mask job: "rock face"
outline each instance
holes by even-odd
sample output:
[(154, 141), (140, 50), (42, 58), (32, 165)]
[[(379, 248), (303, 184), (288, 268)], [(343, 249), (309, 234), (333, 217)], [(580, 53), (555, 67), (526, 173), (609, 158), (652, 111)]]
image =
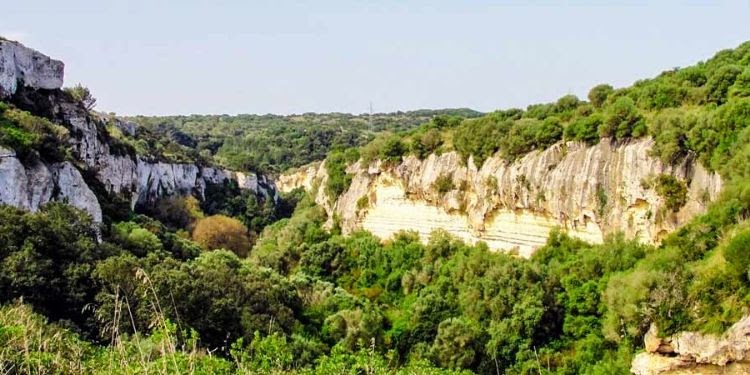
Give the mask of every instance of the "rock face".
[[(435, 229), (443, 229), (468, 242), (485, 241), (491, 249), (514, 250), (527, 257), (545, 242), (551, 229), (559, 227), (576, 237), (595, 243), (601, 243), (607, 234), (618, 231), (647, 243), (655, 243), (697, 214), (704, 211), (708, 202), (717, 196), (721, 188), (721, 178), (716, 174), (708, 172), (689, 157), (681, 165), (669, 166), (648, 155), (654, 142), (648, 138), (617, 145), (605, 140), (592, 147), (576, 142), (558, 143), (543, 151), (535, 151), (510, 164), (496, 156), (489, 159), (478, 169), (470, 158), (466, 166), (456, 152), (434, 155), (422, 160), (409, 155), (399, 165), (387, 167), (377, 162), (369, 166), (351, 165), (347, 171), (354, 175), (350, 188), (332, 203), (320, 188), (316, 199), (330, 214), (338, 216), (345, 233), (362, 227), (386, 239), (399, 230), (416, 230), (424, 240)], [(652, 181), (660, 174), (669, 174), (687, 183), (687, 203), (675, 213), (666, 208), (664, 199), (656, 193)], [(282, 192), (297, 187), (311, 188), (319, 183), (324, 185), (327, 178), (324, 166), (302, 168), (294, 174), (280, 177), (277, 184)], [(453, 182), (441, 194), (436, 187), (437, 179), (448, 179)]]
[(86, 183), (77, 168), (69, 162), (56, 163), (49, 166), (37, 160), (28, 163), (25, 167), (16, 156), (14, 152), (0, 147), (0, 202), (36, 212), (40, 206), (51, 201), (62, 201), (89, 213), (95, 222), (102, 222), (102, 211), (96, 196)]
[(97, 198), (81, 173), (85, 170), (90, 183), (101, 184), (104, 191), (129, 199), (132, 207), (148, 205), (163, 196), (192, 194), (204, 199), (205, 188), (211, 184), (222, 184), (228, 180), (234, 180), (241, 189), (247, 189), (274, 199), (278, 198), (274, 183), (265, 177), (252, 173), (228, 171), (213, 167), (187, 163), (170, 163), (151, 159), (138, 155), (113, 141), (106, 130), (106, 123), (110, 121), (126, 135), (136, 136), (138, 124), (113, 118), (107, 118), (91, 113), (59, 89), (62, 85), (63, 64), (15, 42), (0, 40), (0, 99), (7, 100), (20, 108), (65, 126), (70, 132), (70, 146), (76, 159), (76, 165), (69, 162), (46, 164), (37, 158), (30, 160), (20, 160), (13, 151), (0, 148), (0, 202), (33, 211), (51, 200), (65, 201), (90, 213), (96, 222), (101, 222), (103, 215)]
[(64, 64), (60, 61), (54, 60), (32, 49), (26, 47), (19, 43), (5, 40), (0, 40), (0, 98), (12, 95), (16, 92), (18, 84), (37, 89), (57, 89), (61, 87), (63, 83), (63, 76)]
[(645, 338), (646, 346), (646, 352), (636, 355), (632, 363), (631, 372), (638, 375), (681, 374), (750, 374), (750, 316), (746, 316), (731, 327), (721, 336), (711, 335), (694, 332), (682, 332), (669, 338), (663, 339), (658, 338), (655, 326), (650, 329)]

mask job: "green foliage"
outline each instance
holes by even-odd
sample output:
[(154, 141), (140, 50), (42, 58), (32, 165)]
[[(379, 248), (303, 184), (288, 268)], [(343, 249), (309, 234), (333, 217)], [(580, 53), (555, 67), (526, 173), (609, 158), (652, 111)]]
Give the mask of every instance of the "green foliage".
[[(329, 154), (325, 162), (325, 166), (328, 178), (325, 187), (327, 194), (332, 201), (347, 190), (351, 184), (352, 176), (346, 172), (347, 165), (354, 161), (347, 157), (345, 153), (341, 151), (334, 151)], [(391, 151), (398, 152), (398, 146), (393, 142)]]
[(744, 230), (733, 237), (724, 249), (724, 258), (726, 259), (728, 268), (739, 277), (748, 277), (750, 270), (750, 230)]
[(620, 97), (615, 100), (613, 104), (606, 109), (604, 121), (599, 129), (600, 136), (605, 137), (610, 137), (618, 140), (630, 137), (638, 137), (645, 134), (645, 121), (638, 111), (633, 100), (628, 97)]
[(672, 175), (662, 174), (657, 177), (655, 183), (655, 191), (665, 200), (665, 204), (667, 208), (674, 212), (679, 211), (684, 206), (687, 201), (687, 187), (684, 181), (679, 180)]
[[(397, 163), (408, 149), (419, 157), (453, 148), (478, 163), (497, 153), (510, 160), (565, 139), (597, 143), (597, 130), (619, 142), (648, 133), (655, 138), (654, 154), (670, 164), (693, 156), (723, 175), (723, 192), (707, 211), (665, 238), (659, 247), (643, 245), (619, 235), (607, 237), (602, 244), (592, 245), (552, 230), (545, 245), (529, 259), (491, 251), (482, 243), (470, 246), (438, 230), (424, 244), (416, 232), (400, 232), (385, 242), (362, 230), (343, 236), (336, 229), (324, 230), (325, 212), (299, 191), (283, 198), (279, 206), (271, 204), (275, 198), (241, 192), (232, 182), (206, 187), (207, 200), (200, 206), (187, 199), (165, 199), (146, 211), (160, 220), (122, 211), (120, 222), (99, 229), (86, 214), (59, 203), (49, 204), (36, 214), (0, 206), (0, 339), (0, 360), (19, 372), (42, 373), (336, 373), (393, 374), (478, 373), (626, 373), (648, 327), (655, 322), (665, 335), (686, 329), (720, 333), (750, 310), (749, 248), (750, 184), (750, 99), (743, 95), (750, 43), (692, 67), (667, 71), (656, 77), (616, 91), (606, 85), (593, 88), (587, 104), (570, 95), (553, 102), (493, 113), (478, 119), (438, 117), (405, 133), (381, 134), (361, 150), (343, 147), (360, 142), (352, 139), (311, 149), (331, 151), (326, 165), (335, 197), (348, 189), (347, 165), (360, 159), (364, 164), (376, 159)], [(226, 250), (201, 252), (187, 231), (203, 213), (234, 216), (260, 236), (245, 260)], [(17, 129), (16, 140), (32, 155), (40, 150), (37, 136), (50, 129), (47, 124), (4, 104), (1, 108), (4, 129)], [(679, 210), (687, 201), (687, 184), (669, 175), (658, 175), (650, 183), (664, 199), (668, 209)], [(446, 174), (436, 181), (435, 190), (442, 193), (456, 188)], [(610, 199), (597, 187), (598, 215), (604, 214)], [(257, 162), (239, 147), (238, 158)], [(219, 233), (229, 225), (220, 225), (206, 232)], [(248, 231), (231, 218), (243, 237)], [(285, 162), (295, 164), (313, 153)]]
[(742, 73), (742, 69), (738, 66), (734, 65), (726, 65), (717, 69), (708, 79), (706, 86), (706, 101), (722, 104), (727, 100), (727, 95), (731, 86), (733, 85), (737, 77)]
[(61, 203), (50, 203), (37, 213), (28, 213), (6, 206), (0, 206), (0, 276), (0, 300), (5, 301), (23, 297), (24, 301), (32, 305), (39, 311), (53, 319), (64, 319), (85, 330), (91, 329), (91, 311), (82, 311), (82, 307), (92, 302), (97, 288), (92, 281), (91, 272), (96, 262), (117, 252), (110, 247), (97, 244), (97, 231), (88, 214)]
[(748, 97), (750, 96), (750, 68), (746, 67), (741, 74), (737, 76), (737, 78), (732, 86), (729, 91), (729, 96), (733, 98)]
[(501, 121), (497, 116), (491, 115), (477, 119), (465, 120), (455, 129), (453, 137), (453, 145), (458, 152), (468, 161), (469, 156), (473, 156), (475, 165), (481, 165), (486, 159), (494, 154), (499, 149), (500, 145), (499, 141), (503, 136), (509, 127), (509, 124)]
[(59, 162), (68, 158), (69, 151), (66, 143), (69, 136), (68, 130), (43, 118), (35, 116), (28, 112), (19, 110), (8, 104), (0, 101), (0, 146), (5, 146), (10, 148), (23, 158), (30, 158), (34, 152), (39, 154), (43, 160), (51, 162)]
[(88, 88), (83, 86), (79, 83), (72, 87), (65, 88), (65, 91), (75, 100), (79, 102), (89, 111), (93, 110), (96, 105), (97, 100), (93, 96)]
[(199, 115), (154, 117), (136, 116), (128, 119), (143, 125), (146, 129), (155, 133), (171, 132), (177, 130), (195, 139), (197, 149), (208, 150), (211, 157), (223, 166), (237, 170), (255, 170), (271, 173), (277, 173), (324, 159), (330, 151), (362, 146), (370, 142), (378, 133), (404, 131), (416, 128), (433, 118), (442, 116), (439, 122), (448, 126), (454, 116), (467, 117), (477, 117), (480, 113), (466, 109), (447, 109), (443, 110), (425, 110), (367, 115), (356, 115), (336, 113), (324, 114), (307, 114), (282, 116), (274, 115)]
[(444, 174), (446, 175), (441, 175), (437, 177), (432, 186), (433, 189), (440, 194), (444, 194), (450, 191), (455, 189), (455, 185), (454, 185), (452, 176), (448, 174)]
[(568, 125), (564, 130), (565, 139), (572, 140), (581, 141), (592, 144), (599, 141), (599, 128), (603, 122), (603, 115), (597, 113), (587, 117), (579, 118)]
[(433, 128), (421, 134), (417, 134), (412, 137), (412, 142), (410, 146), (411, 152), (415, 154), (418, 158), (423, 159), (430, 155), (430, 154), (438, 152), (443, 142), (442, 135), (439, 130)]
[(392, 136), (386, 139), (380, 152), (380, 159), (386, 162), (401, 162), (401, 156), (405, 154), (406, 150), (406, 147), (398, 136)]
[(590, 90), (588, 94), (588, 98), (592, 105), (598, 108), (600, 108), (604, 105), (607, 100), (609, 96), (614, 90), (612, 86), (607, 84), (602, 84), (595, 86)]

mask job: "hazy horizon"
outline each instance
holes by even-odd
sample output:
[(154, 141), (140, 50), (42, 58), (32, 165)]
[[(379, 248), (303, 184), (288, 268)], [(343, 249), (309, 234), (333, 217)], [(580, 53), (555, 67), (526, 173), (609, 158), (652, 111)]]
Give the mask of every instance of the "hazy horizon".
[(483, 112), (551, 101), (570, 92), (584, 99), (589, 88), (601, 82), (623, 87), (674, 67), (692, 65), (723, 49), (732, 48), (750, 38), (750, 25), (744, 19), (750, 9), (749, 3), (735, 2), (670, 1), (657, 4), (642, 2), (605, 7), (588, 2), (507, 2), (469, 1), (456, 4), (445, 1), (384, 1), (373, 5), (362, 2), (327, 1), (315, 3), (258, 1), (251, 4), (232, 0), (215, 5), (199, 1), (170, 2), (126, 1), (91, 4), (81, 0), (62, 3), (46, 0), (7, 4), (0, 34), (66, 63), (66, 86), (82, 83), (100, 100), (97, 110), (127, 115), (253, 114), (367, 113), (371, 102), (375, 113), (429, 109), (468, 108)]

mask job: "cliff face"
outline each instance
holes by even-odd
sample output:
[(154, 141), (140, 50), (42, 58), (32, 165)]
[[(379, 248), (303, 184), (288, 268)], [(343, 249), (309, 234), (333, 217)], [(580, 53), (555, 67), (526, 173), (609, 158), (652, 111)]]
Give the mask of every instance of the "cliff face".
[(669, 338), (659, 338), (656, 326), (652, 325), (644, 340), (646, 351), (635, 356), (631, 368), (631, 372), (637, 375), (684, 374), (750, 374), (750, 316), (746, 316), (731, 327), (722, 336), (705, 334), (694, 332), (681, 332)]
[[(68, 162), (47, 164), (39, 160), (20, 160), (12, 150), (0, 149), (0, 202), (31, 210), (37, 210), (39, 206), (52, 200), (63, 200), (90, 213), (97, 222), (102, 221), (102, 212), (96, 196), (80, 172), (85, 171), (101, 184), (107, 193), (115, 194), (130, 200), (132, 209), (138, 205), (146, 205), (163, 196), (193, 194), (203, 199), (207, 184), (220, 184), (227, 180), (235, 180), (241, 189), (247, 189), (276, 198), (277, 194), (272, 181), (261, 175), (223, 170), (216, 167), (185, 163), (167, 163), (144, 158), (113, 146), (105, 129), (105, 119), (90, 113), (60, 90), (63, 80), (63, 64), (14, 42), (0, 40), (0, 99), (9, 101), (20, 108), (64, 126), (70, 131), (70, 145), (76, 158), (75, 163)], [(127, 134), (134, 135), (137, 124), (114, 119), (117, 126)]]
[[(356, 163), (347, 170), (354, 175), (350, 188), (332, 204), (320, 188), (316, 199), (330, 214), (339, 217), (345, 233), (362, 227), (386, 239), (399, 230), (416, 230), (425, 240), (433, 230), (441, 228), (468, 242), (485, 241), (491, 249), (506, 250), (516, 249), (522, 256), (528, 256), (545, 242), (551, 229), (559, 227), (576, 237), (599, 244), (607, 234), (622, 231), (626, 236), (653, 244), (703, 210), (709, 201), (716, 198), (721, 188), (721, 179), (717, 174), (708, 172), (690, 158), (679, 165), (669, 166), (648, 155), (653, 140), (643, 139), (617, 145), (605, 140), (590, 148), (578, 142), (558, 143), (543, 151), (535, 151), (512, 163), (493, 156), (478, 169), (471, 160), (465, 166), (459, 155), (454, 152), (430, 156), (423, 161), (409, 155), (397, 166), (386, 166), (377, 162), (367, 167)], [(661, 174), (671, 175), (685, 182), (688, 188), (687, 203), (676, 212), (667, 209), (665, 199), (655, 192), (653, 180)], [(278, 186), (283, 191), (301, 186), (310, 189), (318, 182), (323, 185), (327, 179), (323, 165), (301, 169), (292, 175), (280, 176)], [(442, 194), (436, 186), (437, 179), (453, 181), (446, 185), (444, 180)]]
[(19, 82), (23, 85), (33, 88), (50, 89), (55, 89), (62, 86), (64, 65), (61, 61), (54, 60), (32, 49), (27, 48), (19, 43), (5, 40), (0, 40), (0, 97), (11, 95), (16, 92)]

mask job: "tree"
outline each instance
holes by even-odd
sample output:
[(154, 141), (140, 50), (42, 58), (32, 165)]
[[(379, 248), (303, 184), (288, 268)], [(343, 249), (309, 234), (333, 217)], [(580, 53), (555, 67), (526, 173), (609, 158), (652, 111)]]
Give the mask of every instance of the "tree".
[(246, 257), (251, 246), (247, 229), (239, 220), (222, 215), (215, 215), (204, 218), (198, 221), (192, 235), (194, 241), (201, 245), (205, 250), (226, 249), (230, 250), (241, 257)]
[(630, 137), (639, 137), (645, 134), (646, 128), (644, 119), (639, 113), (633, 100), (626, 96), (621, 96), (610, 106), (607, 109), (604, 122), (599, 128), (600, 136), (605, 137), (613, 137), (618, 140)]
[(388, 138), (383, 145), (380, 155), (382, 160), (386, 162), (399, 162), (402, 156), (405, 152), (406, 148), (400, 139), (400, 136), (395, 136), (395, 135)]
[(98, 99), (94, 98), (90, 91), (87, 87), (83, 86), (80, 83), (76, 85), (65, 89), (66, 92), (71, 95), (74, 100), (81, 102), (86, 109), (90, 111), (96, 106), (97, 100)]
[(607, 84), (602, 84), (595, 86), (589, 91), (588, 96), (589, 101), (597, 108), (601, 108), (604, 104), (609, 96), (614, 90), (612, 86)]
[(734, 273), (743, 277), (743, 279), (747, 280), (750, 263), (750, 230), (745, 230), (732, 238), (724, 250), (724, 256), (727, 262), (729, 269)]
[(725, 65), (715, 71), (709, 78), (706, 84), (706, 97), (707, 101), (721, 104), (725, 102), (727, 98), (727, 94), (730, 88), (734, 83), (736, 78), (742, 73), (742, 69), (735, 65)]
[(745, 68), (745, 70), (738, 76), (733, 85), (730, 89), (729, 93), (730, 97), (750, 97), (750, 68)]
[(462, 318), (451, 318), (440, 322), (438, 329), (438, 333), (431, 347), (431, 353), (434, 359), (440, 366), (448, 368), (471, 368), (479, 356), (480, 352), (481, 344), (478, 339), (481, 332), (477, 324)]

